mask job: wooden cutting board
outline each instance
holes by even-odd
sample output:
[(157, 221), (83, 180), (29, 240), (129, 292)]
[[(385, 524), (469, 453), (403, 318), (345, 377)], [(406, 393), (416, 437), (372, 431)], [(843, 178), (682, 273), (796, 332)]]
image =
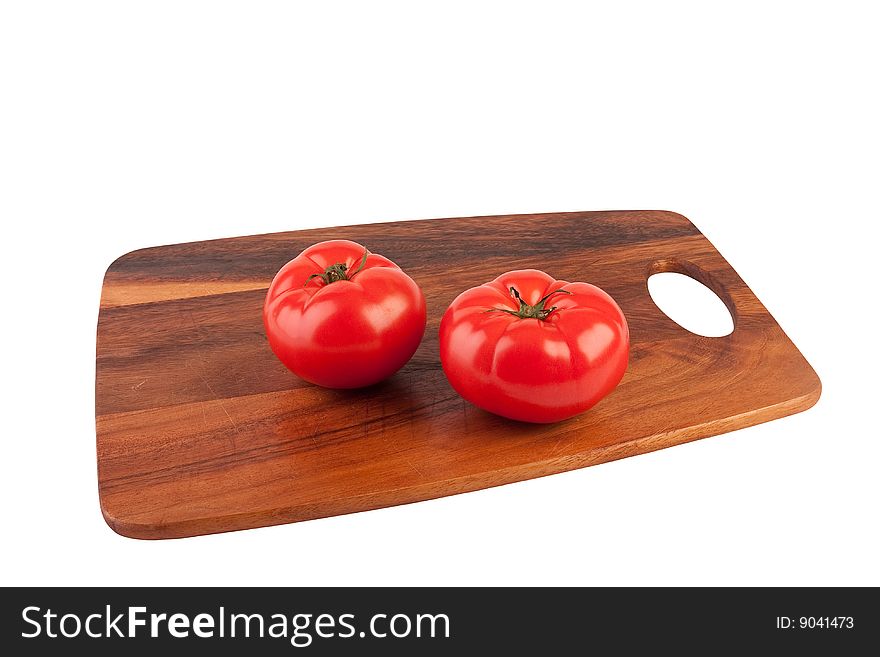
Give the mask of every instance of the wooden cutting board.
[[(289, 232), (150, 248), (126, 254), (110, 265), (104, 281), (97, 334), (96, 395), (97, 459), (101, 508), (108, 524), (120, 534), (140, 538), (172, 538), (274, 525), (425, 500), (570, 470), (655, 450), (805, 411), (817, 401), (821, 388), (817, 375), (745, 283), (690, 221), (678, 214), (660, 211), (621, 211), (501, 216), (401, 222)], [(439, 364), (437, 330), (443, 312), (458, 293), (513, 268), (541, 268), (557, 278), (589, 281), (615, 297), (629, 321), (632, 345), (629, 369), (618, 388), (586, 414), (556, 425), (525, 425), (493, 416), (465, 402), (449, 386)], [(332, 391), (307, 384), (285, 369), (268, 348), (260, 315), (266, 289), (276, 271), (309, 244), (332, 238), (350, 238), (394, 260), (423, 287), (429, 309), (424, 342), (406, 367), (383, 384), (357, 391)], [(735, 331), (724, 338), (706, 338), (689, 333), (662, 313), (648, 294), (647, 276), (666, 271), (685, 273), (705, 283), (725, 302), (734, 317)]]

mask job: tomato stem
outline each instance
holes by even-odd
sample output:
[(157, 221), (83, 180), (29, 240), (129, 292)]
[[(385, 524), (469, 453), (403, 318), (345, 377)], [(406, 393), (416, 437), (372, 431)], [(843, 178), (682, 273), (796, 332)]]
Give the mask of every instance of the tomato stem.
[(572, 293), (565, 290), (559, 289), (552, 291), (546, 295), (534, 305), (527, 304), (522, 298), (516, 287), (510, 287), (509, 289), (512, 296), (519, 302), (520, 306), (516, 311), (508, 309), (496, 308), (489, 309), (487, 312), (497, 311), (508, 313), (523, 319), (527, 319), (534, 318), (542, 321), (546, 321), (549, 315), (558, 308), (556, 305), (549, 308), (545, 308), (546, 303), (550, 297), (558, 293), (569, 294)]
[(304, 286), (308, 284), (313, 278), (320, 278), (323, 282), (326, 285), (343, 280), (348, 280), (362, 270), (366, 262), (369, 251), (365, 249), (362, 259), (357, 269), (349, 275), (347, 271), (349, 267), (344, 263), (336, 263), (327, 267), (323, 273), (316, 273), (312, 274), (308, 277)]

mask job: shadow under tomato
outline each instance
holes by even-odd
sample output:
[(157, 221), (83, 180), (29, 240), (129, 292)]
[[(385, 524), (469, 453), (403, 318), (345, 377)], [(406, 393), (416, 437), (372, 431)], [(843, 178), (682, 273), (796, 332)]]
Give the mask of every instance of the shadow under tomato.
[(468, 412), (472, 417), (476, 416), (480, 422), (500, 429), (504, 432), (501, 437), (505, 435), (520, 436), (554, 432), (558, 431), (559, 427), (573, 425), (579, 416), (556, 422), (548, 423), (535, 423), (507, 418), (484, 410), (466, 401), (469, 406)]
[(341, 403), (363, 401), (384, 397), (385, 398), (397, 397), (407, 394), (407, 385), (405, 380), (402, 380), (400, 374), (396, 374), (385, 380), (365, 387), (345, 389), (320, 388), (332, 397), (334, 402)]

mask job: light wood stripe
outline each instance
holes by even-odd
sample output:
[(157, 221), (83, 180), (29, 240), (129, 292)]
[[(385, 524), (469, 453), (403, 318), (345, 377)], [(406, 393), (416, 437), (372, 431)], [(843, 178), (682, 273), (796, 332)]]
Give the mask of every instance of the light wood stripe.
[(183, 299), (260, 289), (267, 289), (272, 280), (238, 280), (234, 281), (183, 281), (149, 282), (107, 281), (102, 289), (101, 308), (109, 308), (179, 299)]

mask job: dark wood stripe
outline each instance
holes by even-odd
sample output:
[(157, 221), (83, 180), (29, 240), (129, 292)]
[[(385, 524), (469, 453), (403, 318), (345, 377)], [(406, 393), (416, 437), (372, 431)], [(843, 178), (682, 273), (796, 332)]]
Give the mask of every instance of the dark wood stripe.
[[(141, 280), (160, 281), (271, 278), (281, 266), (309, 245), (326, 239), (350, 239), (364, 243), (367, 247), (390, 258), (406, 270), (418, 268), (428, 261), (432, 267), (454, 268), (463, 263), (489, 259), (550, 258), (558, 254), (587, 249), (599, 249), (654, 240), (700, 235), (694, 226), (670, 213), (656, 214), (607, 212), (603, 213), (568, 213), (443, 219), (444, 231), (436, 233), (424, 230), (424, 222), (401, 222), (328, 228), (181, 244), (143, 249), (126, 254), (110, 265), (107, 274), (108, 281)], [(508, 238), (513, 234), (518, 235), (514, 241)], [(483, 230), (491, 222), (492, 230)]]

